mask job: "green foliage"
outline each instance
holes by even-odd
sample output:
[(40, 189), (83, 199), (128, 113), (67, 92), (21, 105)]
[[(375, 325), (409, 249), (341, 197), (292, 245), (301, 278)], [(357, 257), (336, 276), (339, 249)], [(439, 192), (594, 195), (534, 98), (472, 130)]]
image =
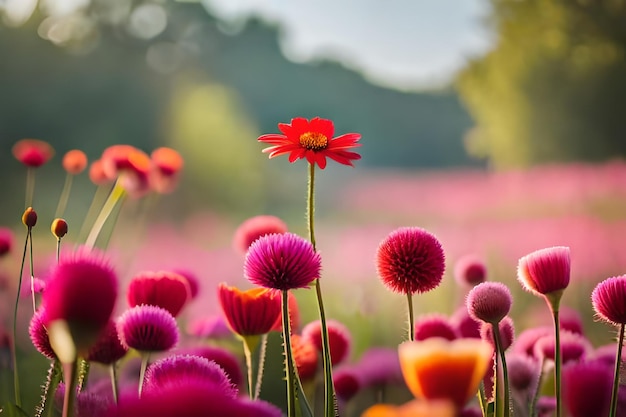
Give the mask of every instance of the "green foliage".
[(477, 122), (477, 127), (468, 137), (468, 147), (475, 155), (488, 158), (495, 166), (524, 166), (536, 163), (580, 160), (597, 161), (626, 154), (626, 142), (622, 139), (626, 131), (626, 123), (622, 113), (626, 103), (626, 27), (622, 24), (626, 18), (626, 4), (622, 1), (597, 2), (593, 1), (537, 0), (528, 1), (506, 0), (493, 0), (492, 22), (499, 38), (495, 49), (483, 57), (473, 61), (458, 77), (458, 86), (462, 97)]

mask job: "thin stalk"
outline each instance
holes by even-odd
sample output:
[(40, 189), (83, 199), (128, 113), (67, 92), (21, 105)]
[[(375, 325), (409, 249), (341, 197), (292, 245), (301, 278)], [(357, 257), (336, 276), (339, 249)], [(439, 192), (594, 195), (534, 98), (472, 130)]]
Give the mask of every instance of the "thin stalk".
[[(502, 382), (496, 377), (496, 389), (499, 385), (503, 391), (503, 404), (500, 405), (503, 417), (509, 417), (510, 413), (510, 398), (509, 389), (508, 372), (506, 363), (505, 354), (502, 344), (501, 337), (498, 323), (492, 325), (494, 337), (497, 353), (495, 354), (500, 356), (500, 360), (502, 371)], [(497, 402), (502, 400), (496, 395)], [(496, 368), (496, 374), (497, 376), (497, 366)]]
[(56, 260), (58, 264), (60, 260), (61, 242), (61, 238), (57, 238), (56, 253)]
[(615, 362), (614, 378), (613, 383), (609, 417), (615, 417), (616, 415), (618, 396), (618, 392), (620, 377), (620, 371), (622, 359), (621, 359), (625, 333), (625, 324), (621, 323), (620, 327), (616, 357)]
[(545, 364), (545, 359), (542, 357), (539, 370), (539, 375), (536, 388), (530, 404), (529, 417), (535, 417), (537, 414), (537, 406), (539, 395), (540, 397), (541, 388), (543, 381), (543, 371)]
[(248, 389), (249, 396), (252, 400), (254, 397), (253, 379), (252, 358), (252, 352), (246, 337), (242, 338), (243, 343), (244, 353), (246, 364), (247, 371)]
[(25, 201), (25, 207), (32, 207), (33, 199), (35, 184), (35, 173), (34, 168), (28, 167), (27, 169)]
[(282, 316), (283, 338), (284, 349), (286, 364), (287, 401), (288, 417), (296, 417), (295, 402), (295, 389), (294, 378), (295, 374), (290, 334), (290, 325), (288, 301), (288, 290), (282, 290)]
[(139, 379), (138, 396), (141, 398), (145, 377), (145, 373), (148, 365), (150, 354), (146, 352), (142, 352), (141, 355), (141, 365)]
[(117, 373), (117, 363), (115, 362), (109, 365), (109, 370), (111, 381), (113, 399), (116, 404), (118, 403), (118, 394)]
[(55, 359), (50, 362), (50, 366), (48, 370), (46, 381), (43, 387), (41, 400), (36, 409), (35, 417), (42, 417), (46, 412), (46, 416), (51, 416), (53, 412), (54, 407), (51, 406), (52, 398), (54, 395), (61, 378), (61, 372), (59, 362)]
[(266, 334), (262, 336), (258, 362), (258, 367), (254, 395), (253, 399), (256, 400), (259, 398), (260, 394), (263, 376), (264, 370), (264, 365), (267, 349), (267, 343), (268, 335)]
[(34, 270), (33, 249), (32, 228), (28, 228), (28, 236), (30, 252), (29, 258), (30, 276), (30, 284), (32, 301), (33, 309), (33, 314), (37, 313), (36, 312), (36, 303), (34, 285)]
[(21, 398), (19, 377), (17, 357), (17, 349), (16, 345), (17, 331), (17, 318), (20, 294), (22, 283), (22, 278), (25, 262), (30, 235), (31, 227), (28, 227), (24, 247), (20, 270), (13, 316), (13, 327), (12, 348), (13, 369), (15, 402), (18, 407), (21, 407)]
[(483, 417), (487, 417), (487, 401), (485, 397), (485, 390), (484, 381), (481, 380), (477, 394), (479, 404), (482, 414)]
[(562, 384), (561, 375), (562, 361), (561, 357), (560, 334), (560, 330), (559, 311), (557, 307), (552, 309), (553, 314), (555, 330), (555, 386), (556, 408), (556, 417), (562, 417), (562, 401), (561, 388)]
[(81, 242), (85, 240), (89, 230), (89, 226), (92, 222), (93, 217), (95, 221), (95, 217), (97, 214), (97, 208), (103, 204), (107, 196), (107, 186), (99, 185), (95, 193), (84, 219), (79, 232), (77, 241)]
[(74, 413), (74, 405), (76, 397), (76, 384), (77, 380), (76, 376), (77, 366), (77, 362), (76, 360), (71, 363), (63, 364), (64, 375), (65, 383), (65, 392), (63, 409), (62, 413), (62, 417), (72, 417)]
[(408, 311), (408, 323), (409, 327), (408, 331), (409, 341), (414, 341), (415, 339), (415, 332), (414, 315), (413, 304), (412, 295), (411, 293), (407, 293)]
[(90, 370), (90, 363), (86, 360), (82, 358), (79, 359), (80, 363), (80, 364), (78, 376), (78, 388), (79, 392), (82, 391), (82, 390), (87, 383), (88, 378)]
[(118, 181), (113, 187), (99, 214), (95, 220), (91, 230), (85, 242), (86, 247), (94, 248), (97, 239), (106, 221), (109, 217), (116, 205), (125, 195), (125, 191)]
[(64, 186), (62, 190), (55, 214), (55, 218), (62, 217), (68, 202), (69, 197), (73, 179), (73, 175), (68, 172), (65, 179)]
[[(320, 319), (322, 342), (322, 351), (324, 374), (324, 417), (335, 417), (337, 408), (335, 395), (332, 376), (332, 365), (330, 357), (330, 347), (324, 307), (319, 277), (315, 282), (316, 293)], [(314, 207), (315, 165), (309, 162), (309, 168), (307, 202), (307, 214), (309, 238), (314, 250), (316, 250), (316, 244), (314, 226)]]

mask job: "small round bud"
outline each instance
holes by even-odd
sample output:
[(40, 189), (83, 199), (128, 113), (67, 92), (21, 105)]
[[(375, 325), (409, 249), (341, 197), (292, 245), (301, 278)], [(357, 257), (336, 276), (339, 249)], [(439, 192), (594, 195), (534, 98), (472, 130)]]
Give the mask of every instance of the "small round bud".
[(37, 214), (33, 208), (32, 207), (28, 207), (24, 212), (22, 216), (22, 220), (23, 224), (29, 228), (31, 228), (35, 226), (37, 221)]
[(57, 218), (55, 219), (54, 219), (51, 225), (51, 231), (54, 236), (58, 239), (60, 239), (66, 235), (68, 231), (68, 226), (67, 222), (63, 219), (61, 218)]
[(66, 172), (70, 174), (75, 175), (81, 173), (87, 167), (88, 161), (87, 157), (83, 151), (76, 149), (67, 152), (64, 156), (62, 162), (63, 167)]

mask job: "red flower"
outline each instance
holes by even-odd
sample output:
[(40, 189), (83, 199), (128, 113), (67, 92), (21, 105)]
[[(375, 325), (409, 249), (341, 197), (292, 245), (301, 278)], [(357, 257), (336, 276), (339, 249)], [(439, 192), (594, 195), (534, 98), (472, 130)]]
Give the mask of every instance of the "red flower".
[(176, 318), (191, 296), (191, 291), (188, 282), (184, 277), (177, 273), (168, 271), (160, 271), (158, 272), (142, 272), (132, 278), (128, 286), (127, 297), (128, 303), (130, 307), (134, 307), (138, 305), (151, 305), (160, 307), (165, 309)]
[(50, 144), (44, 141), (36, 139), (22, 139), (15, 143), (12, 149), (12, 153), (17, 160), (28, 167), (36, 168), (41, 166), (48, 162), (54, 156), (54, 150)]
[(300, 379), (304, 381), (314, 379), (318, 366), (318, 353), (314, 344), (309, 340), (299, 335), (291, 335), (291, 344), (295, 363)]
[(262, 335), (270, 332), (281, 314), (281, 306), (280, 297), (278, 297), (270, 290), (263, 288), (258, 288), (242, 291), (234, 287), (229, 287), (224, 282), (218, 285), (218, 299), (225, 317), (231, 329), (237, 334), (244, 336)]
[(267, 134), (259, 137), (258, 141), (274, 145), (263, 150), (271, 158), (289, 153), (289, 161), (292, 162), (305, 157), (310, 164), (316, 164), (322, 169), (326, 168), (326, 156), (341, 164), (353, 166), (352, 161), (360, 159), (360, 155), (348, 150), (361, 145), (356, 143), (362, 135), (355, 133), (349, 133), (333, 138), (334, 126), (331, 120), (316, 117), (310, 120), (300, 117), (291, 119), (291, 124), (279, 123), (278, 128), (284, 134)]

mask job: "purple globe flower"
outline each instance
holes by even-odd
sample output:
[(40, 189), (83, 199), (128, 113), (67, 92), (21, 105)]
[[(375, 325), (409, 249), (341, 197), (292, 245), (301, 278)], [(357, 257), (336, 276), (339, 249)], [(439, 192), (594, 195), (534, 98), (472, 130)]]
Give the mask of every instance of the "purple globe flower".
[(179, 334), (176, 321), (172, 315), (166, 310), (159, 307), (147, 305), (139, 305), (128, 310), (118, 319), (117, 326), (118, 334), (123, 345), (124, 345), (142, 352), (155, 352), (168, 350), (175, 346), (178, 341)]
[(310, 242), (292, 233), (283, 234), (271, 234), (263, 236), (252, 243), (246, 255), (244, 265), (244, 275), (251, 283), (263, 287), (282, 291), (308, 287), (311, 282), (320, 276), (321, 268), (321, 256), (315, 252)]
[(242, 365), (239, 358), (234, 355), (233, 353), (226, 349), (215, 346), (204, 345), (202, 346), (188, 347), (184, 349), (178, 349), (174, 352), (179, 355), (191, 355), (201, 357), (214, 362), (223, 369), (233, 385), (238, 386), (243, 382)]
[(109, 365), (114, 363), (124, 357), (128, 351), (128, 347), (122, 344), (120, 341), (117, 328), (115, 321), (111, 319), (95, 344), (89, 351), (87, 357), (88, 361)]
[[(510, 317), (506, 316), (497, 324), (499, 329), (501, 344), (502, 342), (502, 349), (506, 350), (513, 344), (515, 335), (513, 321)], [(482, 339), (488, 342), (495, 348), (495, 341), (493, 333), (493, 326), (496, 324), (483, 323), (480, 331)]]

